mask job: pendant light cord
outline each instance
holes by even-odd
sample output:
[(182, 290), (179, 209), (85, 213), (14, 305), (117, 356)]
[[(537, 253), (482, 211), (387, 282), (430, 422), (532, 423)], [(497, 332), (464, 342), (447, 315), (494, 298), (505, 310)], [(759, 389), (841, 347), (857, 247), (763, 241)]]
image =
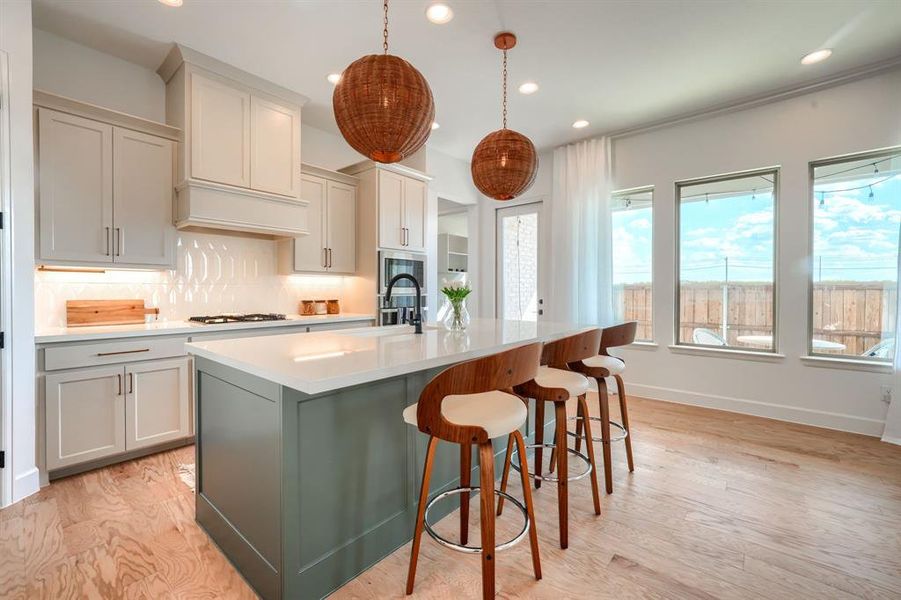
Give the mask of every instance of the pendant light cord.
[(503, 103), (503, 129), (507, 129), (507, 51), (505, 47), (503, 50), (503, 85), (502, 89)]
[(384, 0), (383, 6), (384, 10), (384, 17), (383, 40), (383, 44), (384, 54), (387, 55), (388, 53), (388, 0)]

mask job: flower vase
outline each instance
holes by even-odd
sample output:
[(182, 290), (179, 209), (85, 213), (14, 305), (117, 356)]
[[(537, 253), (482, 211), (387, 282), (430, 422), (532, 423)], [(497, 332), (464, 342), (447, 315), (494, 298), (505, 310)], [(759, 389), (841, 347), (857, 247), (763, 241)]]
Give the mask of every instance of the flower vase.
[(447, 299), (450, 306), (444, 319), (444, 325), (447, 330), (453, 332), (461, 332), (465, 330), (470, 321), (470, 316), (467, 309), (465, 299)]

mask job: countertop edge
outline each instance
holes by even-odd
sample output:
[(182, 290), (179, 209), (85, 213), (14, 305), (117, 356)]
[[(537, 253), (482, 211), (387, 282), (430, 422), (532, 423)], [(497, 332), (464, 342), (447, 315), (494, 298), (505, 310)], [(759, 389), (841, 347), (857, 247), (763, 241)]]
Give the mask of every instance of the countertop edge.
[(121, 327), (129, 329), (106, 331), (78, 331), (82, 328), (69, 328), (63, 333), (36, 334), (34, 340), (35, 345), (128, 338), (156, 336), (201, 334), (228, 331), (245, 331), (249, 329), (264, 329), (286, 327), (294, 327), (345, 322), (366, 321), (375, 321), (375, 315), (350, 313), (328, 316), (299, 316), (280, 321), (270, 321), (247, 323), (234, 323), (215, 325), (192, 325), (184, 321), (182, 326), (151, 328), (139, 325), (103, 326), (106, 327)]

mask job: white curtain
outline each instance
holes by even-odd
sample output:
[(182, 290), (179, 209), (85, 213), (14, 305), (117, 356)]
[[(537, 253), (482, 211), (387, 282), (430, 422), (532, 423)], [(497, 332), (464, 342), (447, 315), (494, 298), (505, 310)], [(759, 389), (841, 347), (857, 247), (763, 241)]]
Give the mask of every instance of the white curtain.
[(548, 212), (550, 224), (549, 296), (551, 313), (555, 320), (602, 325), (612, 323), (612, 279), (610, 205), (611, 167), (610, 142), (607, 137), (585, 141), (557, 148), (554, 153), (553, 196)]
[(898, 269), (896, 283), (896, 312), (894, 338), (894, 396), (887, 413), (885, 426), (882, 438), (885, 441), (901, 445), (901, 225), (899, 225), (899, 236)]

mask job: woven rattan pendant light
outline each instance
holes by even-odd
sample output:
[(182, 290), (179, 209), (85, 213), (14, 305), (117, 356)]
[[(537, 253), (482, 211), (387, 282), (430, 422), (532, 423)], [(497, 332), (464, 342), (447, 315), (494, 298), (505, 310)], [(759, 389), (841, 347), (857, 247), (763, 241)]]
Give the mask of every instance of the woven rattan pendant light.
[(384, 0), (383, 55), (367, 55), (351, 63), (343, 72), (333, 94), (333, 110), (338, 127), (348, 144), (371, 160), (382, 163), (398, 162), (419, 150), (428, 139), (435, 114), (434, 100), (429, 86), (423, 75), (408, 62), (399, 57), (388, 54), (388, 1)]
[(505, 32), (496, 35), (494, 40), (495, 46), (503, 51), (503, 128), (489, 134), (482, 139), (473, 152), (471, 163), (471, 173), (474, 184), (483, 194), (494, 199), (504, 201), (514, 199), (529, 189), (535, 180), (538, 164), (538, 156), (534, 145), (531, 140), (522, 134), (507, 128), (507, 51), (516, 45), (516, 37), (513, 33)]

